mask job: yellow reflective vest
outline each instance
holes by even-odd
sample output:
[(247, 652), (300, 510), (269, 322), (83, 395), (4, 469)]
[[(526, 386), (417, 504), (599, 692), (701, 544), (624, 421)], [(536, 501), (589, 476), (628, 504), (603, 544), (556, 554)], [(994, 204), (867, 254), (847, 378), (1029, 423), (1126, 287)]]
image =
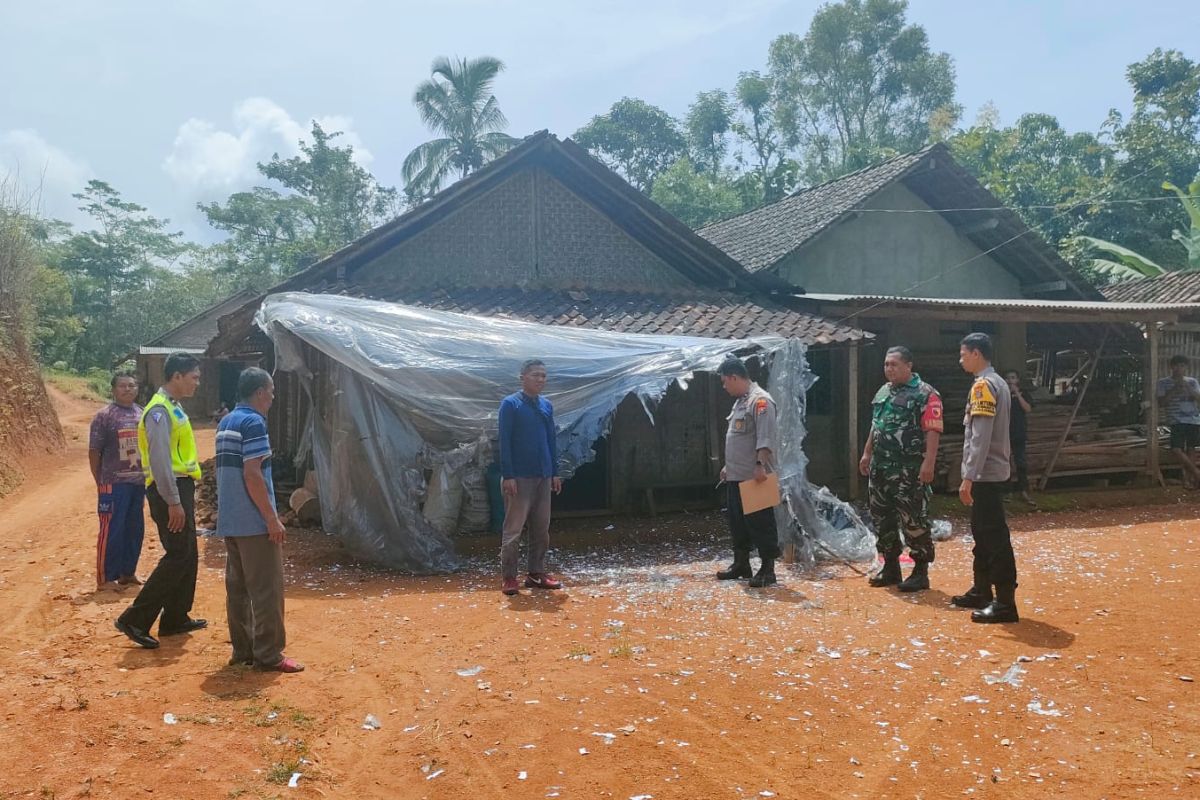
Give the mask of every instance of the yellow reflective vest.
[(144, 408), (138, 427), (138, 445), (147, 487), (155, 481), (150, 466), (150, 455), (145, 423), (147, 416), (156, 408), (160, 408), (170, 417), (170, 443), (173, 474), (178, 477), (191, 477), (198, 480), (201, 476), (195, 440), (189, 417), (180, 405), (174, 401), (160, 388)]

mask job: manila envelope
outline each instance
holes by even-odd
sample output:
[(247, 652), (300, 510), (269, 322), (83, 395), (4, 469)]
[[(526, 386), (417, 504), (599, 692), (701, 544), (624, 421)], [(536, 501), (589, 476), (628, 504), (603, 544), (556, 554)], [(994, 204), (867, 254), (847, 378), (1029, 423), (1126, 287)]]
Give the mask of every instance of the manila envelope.
[(779, 505), (781, 501), (780, 485), (777, 473), (769, 473), (765, 481), (759, 483), (752, 479), (740, 482), (739, 486), (742, 503), (743, 514), (749, 514)]

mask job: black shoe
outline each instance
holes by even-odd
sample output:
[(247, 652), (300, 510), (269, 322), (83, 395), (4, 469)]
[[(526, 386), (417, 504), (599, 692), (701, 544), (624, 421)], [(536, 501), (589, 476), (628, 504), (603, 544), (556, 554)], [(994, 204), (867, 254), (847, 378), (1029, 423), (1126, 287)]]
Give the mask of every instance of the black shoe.
[(755, 588), (762, 588), (767, 586), (777, 584), (777, 579), (774, 570), (774, 564), (773, 560), (764, 559), (763, 563), (758, 572), (749, 580), (749, 586)]
[(208, 624), (207, 620), (203, 619), (189, 619), (182, 625), (177, 627), (165, 628), (160, 624), (159, 631), (159, 636), (170, 636), (188, 633), (206, 628)]
[(951, 597), (951, 604), (957, 607), (973, 609), (983, 609), (989, 606), (993, 602), (993, 598), (990, 589), (982, 590), (977, 587), (973, 587), (963, 594)]
[(889, 586), (899, 584), (902, 578), (901, 570), (898, 557), (886, 557), (884, 565), (878, 573), (869, 579), (869, 585), (876, 588)]
[(114, 623), (114, 627), (134, 642), (144, 648), (149, 649), (153, 649), (158, 648), (160, 644), (158, 640), (146, 632), (127, 623), (118, 618)]
[(915, 564), (913, 571), (908, 578), (899, 583), (898, 590), (902, 592), (915, 592), (930, 589), (930, 582), (928, 576), (928, 564), (924, 562), (919, 562)]
[(1019, 621), (1019, 615), (1015, 605), (1004, 603), (997, 599), (993, 601), (984, 608), (972, 612), (971, 617), (972, 621), (978, 623), (1013, 623)]
[(749, 560), (749, 552), (737, 551), (733, 562), (727, 569), (719, 571), (715, 574), (718, 580), (730, 580), (742, 578), (751, 578), (753, 573)]

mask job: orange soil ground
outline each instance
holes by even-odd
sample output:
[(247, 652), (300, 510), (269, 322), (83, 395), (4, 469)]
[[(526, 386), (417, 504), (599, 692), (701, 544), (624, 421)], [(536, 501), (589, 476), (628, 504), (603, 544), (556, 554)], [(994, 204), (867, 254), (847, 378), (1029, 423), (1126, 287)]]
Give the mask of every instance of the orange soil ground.
[[(94, 504), (81, 433), (94, 407), (58, 396), (69, 452), (28, 464), (26, 485), (0, 503), (0, 626), (0, 798), (499, 798), (689, 798), (1200, 797), (1200, 706), (1195, 679), (1200, 680), (1200, 506), (1175, 506), (1021, 518), (1014, 526), (1021, 578), (1019, 626), (977, 626), (946, 603), (969, 573), (969, 544), (958, 538), (940, 546), (932, 590), (913, 598), (869, 587), (844, 567), (804, 574), (784, 570), (784, 586), (760, 592), (710, 579), (727, 556), (714, 515), (573, 523), (584, 544), (552, 554), (569, 582), (566, 591), (507, 599), (499, 595), (490, 545), (455, 577), (404, 578), (349, 561), (331, 537), (293, 530), (288, 547), (288, 652), (308, 664), (306, 673), (289, 677), (230, 667), (223, 603), (223, 547), (203, 539), (196, 612), (214, 623), (196, 636), (166, 639), (158, 651), (139, 650), (111, 627), (133, 593), (93, 588)], [(149, 530), (140, 571), (147, 573), (162, 552)], [(362, 728), (368, 713), (379, 719), (379, 729)], [(1008, 673), (1016, 682), (988, 683)]]

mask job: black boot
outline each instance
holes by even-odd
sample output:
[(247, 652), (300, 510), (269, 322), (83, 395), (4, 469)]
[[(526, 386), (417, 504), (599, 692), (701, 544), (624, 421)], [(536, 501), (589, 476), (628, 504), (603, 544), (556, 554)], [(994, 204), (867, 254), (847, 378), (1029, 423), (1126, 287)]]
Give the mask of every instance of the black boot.
[(899, 555), (893, 556), (885, 556), (885, 561), (883, 566), (877, 574), (869, 579), (869, 585), (873, 587), (884, 587), (901, 583), (902, 575), (899, 560)]
[(757, 574), (749, 580), (749, 587), (760, 588), (771, 585), (776, 584), (777, 580), (774, 569), (774, 559), (763, 558), (761, 566)]
[(1015, 601), (1015, 586), (998, 586), (996, 588), (996, 598), (985, 608), (972, 612), (971, 618), (973, 622), (982, 623), (1011, 623), (1019, 621), (1019, 616)]
[(913, 570), (909, 577), (902, 581), (898, 586), (898, 590), (902, 592), (915, 592), (930, 589), (930, 582), (928, 576), (928, 562), (915, 562)]
[(986, 608), (992, 601), (993, 597), (990, 579), (985, 569), (975, 565), (973, 569), (974, 579), (973, 587), (962, 595), (952, 596), (951, 601), (952, 605), (963, 608), (980, 609)]
[(749, 551), (735, 550), (735, 557), (733, 562), (727, 569), (716, 572), (717, 579), (722, 580), (730, 580), (742, 578), (751, 578), (752, 574), (752, 568), (750, 562), (750, 555)]

